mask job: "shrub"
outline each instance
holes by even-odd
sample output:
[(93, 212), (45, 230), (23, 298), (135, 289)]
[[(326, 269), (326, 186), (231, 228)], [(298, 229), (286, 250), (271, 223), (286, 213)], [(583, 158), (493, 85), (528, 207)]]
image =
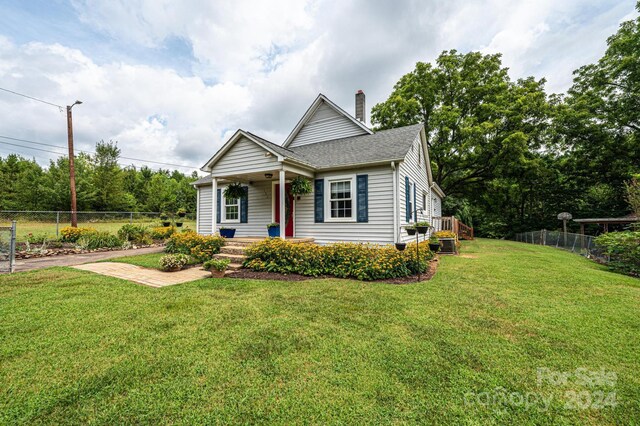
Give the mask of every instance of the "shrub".
[(123, 241), (118, 238), (117, 236), (105, 231), (101, 232), (95, 231), (91, 233), (87, 233), (77, 240), (76, 244), (83, 249), (92, 250), (103, 248), (121, 248), (123, 245)]
[(118, 236), (121, 240), (133, 242), (137, 244), (151, 244), (152, 241), (150, 236), (147, 227), (140, 225), (128, 224), (124, 224), (118, 231)]
[(97, 232), (97, 230), (93, 228), (83, 228), (65, 227), (60, 230), (61, 240), (65, 242), (76, 242), (82, 237), (89, 234)]
[(218, 253), (225, 242), (224, 238), (217, 236), (206, 236), (200, 235), (193, 231), (189, 230), (187, 232), (175, 233), (167, 240), (165, 251), (169, 253), (178, 253), (193, 256), (199, 262), (203, 262), (212, 258), (214, 254)]
[(442, 230), (434, 233), (434, 235), (438, 238), (457, 238), (457, 234), (452, 231)]
[(159, 264), (162, 270), (166, 271), (179, 270), (189, 263), (189, 256), (182, 254), (168, 254), (161, 257), (159, 261)]
[(230, 260), (228, 259), (211, 259), (203, 263), (203, 269), (210, 271), (211, 270), (223, 271), (227, 269), (228, 265), (230, 264)]
[(609, 266), (616, 271), (636, 276), (640, 276), (640, 231), (626, 231), (622, 232), (612, 232), (604, 234), (596, 238), (595, 243), (598, 247), (602, 248), (605, 254), (610, 257)]
[(58, 240), (54, 237), (50, 237), (48, 234), (44, 233), (39, 233), (34, 234), (32, 233), (28, 233), (26, 237), (27, 242), (31, 244), (42, 244), (46, 242), (52, 242)]
[(149, 230), (149, 235), (152, 239), (157, 240), (164, 240), (171, 237), (176, 231), (176, 228), (172, 226), (166, 227), (154, 227)]
[(361, 280), (372, 280), (402, 277), (425, 271), (427, 267), (427, 263), (433, 256), (426, 243), (420, 243), (421, 255), (418, 260), (415, 250), (415, 244), (410, 244), (405, 251), (398, 251), (392, 246), (382, 246), (370, 244), (350, 243), (340, 243), (324, 246), (312, 244), (296, 244), (278, 239), (266, 239), (247, 248), (245, 252), (246, 257), (245, 266), (255, 270), (284, 273), (296, 273), (309, 276), (332, 275), (342, 278), (355, 278)]

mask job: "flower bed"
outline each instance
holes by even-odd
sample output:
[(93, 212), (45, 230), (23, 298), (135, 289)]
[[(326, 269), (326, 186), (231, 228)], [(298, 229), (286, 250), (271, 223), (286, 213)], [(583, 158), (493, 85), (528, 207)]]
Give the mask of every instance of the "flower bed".
[(175, 233), (167, 240), (165, 252), (172, 253), (190, 255), (199, 262), (203, 262), (212, 258), (214, 254), (219, 253), (221, 247), (224, 246), (225, 239), (218, 236), (204, 236), (192, 231), (187, 231), (179, 233)]
[(415, 243), (409, 244), (406, 250), (398, 251), (392, 246), (382, 246), (370, 244), (350, 243), (340, 243), (323, 246), (312, 244), (297, 244), (279, 239), (267, 239), (249, 246), (245, 251), (247, 258), (243, 266), (258, 271), (276, 272), (285, 274), (292, 273), (315, 277), (325, 275), (329, 275), (341, 278), (353, 278), (366, 281), (410, 276), (427, 270), (429, 261), (434, 257), (433, 253), (429, 250), (427, 242), (420, 243), (420, 260), (416, 256)]

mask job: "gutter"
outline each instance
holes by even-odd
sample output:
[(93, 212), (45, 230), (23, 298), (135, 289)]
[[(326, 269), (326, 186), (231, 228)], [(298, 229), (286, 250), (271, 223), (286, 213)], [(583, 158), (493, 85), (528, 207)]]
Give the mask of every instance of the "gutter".
[(398, 243), (398, 237), (399, 231), (398, 233), (397, 210), (397, 197), (398, 193), (397, 188), (397, 173), (396, 166), (394, 161), (391, 162), (393, 193), (393, 221), (394, 243)]

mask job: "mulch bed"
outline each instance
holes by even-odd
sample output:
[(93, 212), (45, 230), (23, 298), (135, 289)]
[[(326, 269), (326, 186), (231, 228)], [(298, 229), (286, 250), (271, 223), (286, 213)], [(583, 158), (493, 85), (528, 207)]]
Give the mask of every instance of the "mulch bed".
[[(81, 254), (90, 253), (112, 251), (122, 251), (122, 248), (104, 248), (92, 250), (88, 250), (76, 249), (74, 243), (66, 243), (61, 247), (42, 249), (34, 248), (30, 251), (24, 250), (25, 244), (21, 243), (22, 245), (17, 247), (17, 250), (15, 256), (16, 259), (25, 259), (67, 255)], [(162, 243), (156, 243), (149, 245), (144, 245), (134, 246), (125, 250), (130, 251), (142, 248), (157, 247), (161, 247), (165, 245)], [(39, 245), (31, 245), (36, 247)]]
[[(225, 278), (255, 279), (260, 280), (300, 281), (303, 281), (311, 279), (336, 279), (336, 277), (328, 275), (316, 277), (312, 277), (295, 274), (284, 274), (271, 272), (255, 271), (243, 268), (226, 275)], [(394, 284), (410, 284), (418, 282), (418, 275), (398, 278), (369, 281), (370, 282), (376, 282)], [(429, 280), (435, 275), (438, 264), (438, 260), (437, 258), (429, 262), (429, 270), (422, 274), (421, 273), (420, 282)]]

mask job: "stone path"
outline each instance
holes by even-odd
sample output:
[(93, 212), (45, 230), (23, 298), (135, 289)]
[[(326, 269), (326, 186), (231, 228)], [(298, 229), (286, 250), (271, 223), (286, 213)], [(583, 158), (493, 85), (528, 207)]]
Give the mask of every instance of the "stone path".
[(80, 264), (119, 257), (158, 253), (163, 251), (164, 247), (150, 247), (131, 250), (123, 250), (100, 252), (88, 253), (73, 255), (65, 255), (16, 260), (16, 272), (20, 272), (41, 269), (56, 266), (72, 266)]
[(212, 276), (210, 272), (204, 270), (200, 267), (195, 267), (176, 272), (163, 272), (158, 270), (145, 268), (139, 266), (122, 263), (110, 262), (99, 262), (73, 266), (74, 268), (122, 279), (153, 287), (163, 287), (188, 282)]

